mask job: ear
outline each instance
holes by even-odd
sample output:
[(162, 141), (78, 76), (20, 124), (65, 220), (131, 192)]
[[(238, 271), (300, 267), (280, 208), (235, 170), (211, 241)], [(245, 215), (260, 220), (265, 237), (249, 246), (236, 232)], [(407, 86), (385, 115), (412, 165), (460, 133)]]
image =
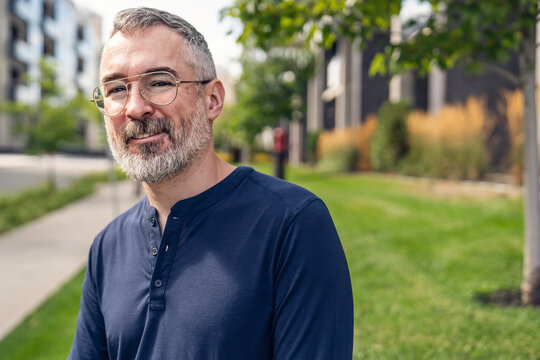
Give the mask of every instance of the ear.
[(223, 109), (225, 95), (225, 91), (224, 87), (222, 83), (219, 79), (215, 79), (206, 85), (205, 92), (205, 104), (206, 108), (207, 118), (212, 121), (218, 117), (221, 113)]

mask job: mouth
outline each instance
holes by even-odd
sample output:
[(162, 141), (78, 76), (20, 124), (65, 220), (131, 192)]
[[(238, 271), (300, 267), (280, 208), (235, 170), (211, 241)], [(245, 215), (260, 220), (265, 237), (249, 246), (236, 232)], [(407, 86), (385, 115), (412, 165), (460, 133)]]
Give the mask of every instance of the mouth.
[(164, 132), (159, 132), (161, 133), (144, 133), (135, 135), (130, 138), (132, 139), (143, 139), (151, 137), (159, 134)]
[(155, 141), (160, 139), (165, 136), (169, 136), (168, 135), (167, 133), (163, 131), (164, 132), (152, 133), (153, 134), (148, 133), (144, 133), (138, 134), (133, 136), (128, 139), (128, 142), (135, 143), (143, 143)]
[(157, 143), (172, 139), (172, 123), (164, 118), (147, 118), (140, 120), (134, 120), (127, 123), (121, 131), (121, 138), (126, 146), (133, 145), (150, 145), (154, 146)]

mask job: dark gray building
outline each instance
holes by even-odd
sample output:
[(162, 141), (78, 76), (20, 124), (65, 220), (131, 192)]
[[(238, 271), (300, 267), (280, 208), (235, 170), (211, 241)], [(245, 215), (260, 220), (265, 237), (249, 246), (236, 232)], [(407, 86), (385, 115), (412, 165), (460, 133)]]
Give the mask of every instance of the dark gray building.
[[(513, 56), (507, 64), (490, 64), (482, 74), (469, 74), (464, 68), (455, 67), (445, 71), (435, 68), (425, 78), (411, 72), (390, 78), (381, 76), (369, 77), (369, 68), (375, 54), (390, 42), (400, 42), (402, 34), (400, 20), (396, 16), (393, 20), (391, 33), (398, 38), (390, 38), (390, 35), (379, 35), (365, 44), (361, 51), (358, 46), (343, 38), (339, 38), (331, 49), (319, 52), (317, 56), (320, 64), (315, 76), (308, 84), (307, 113), (307, 131), (341, 129), (361, 124), (369, 114), (376, 114), (380, 106), (387, 100), (397, 101), (406, 99), (417, 109), (433, 113), (438, 111), (444, 104), (463, 103), (470, 96), (483, 97), (487, 102), (488, 109), (500, 118), (503, 114), (497, 114), (499, 101), (503, 90), (514, 90), (517, 86), (498, 72), (489, 69), (495, 66), (502, 68), (507, 72), (517, 77), (519, 73), (517, 56)], [(504, 128), (495, 129), (504, 137)], [(505, 147), (504, 139), (495, 146)]]

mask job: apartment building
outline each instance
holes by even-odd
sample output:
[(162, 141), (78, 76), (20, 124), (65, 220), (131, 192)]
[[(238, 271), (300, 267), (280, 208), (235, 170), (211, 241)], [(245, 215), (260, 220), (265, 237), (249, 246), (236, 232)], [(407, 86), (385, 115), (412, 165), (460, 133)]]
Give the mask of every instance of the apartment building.
[[(89, 95), (98, 80), (99, 55), (102, 47), (101, 20), (99, 16), (85, 9), (77, 8), (71, 0), (0, 0), (0, 100), (14, 101), (32, 104), (40, 101), (41, 91), (38, 83), (27, 80), (40, 78), (39, 60), (44, 57), (52, 58), (56, 65), (58, 83), (63, 89), (63, 95), (68, 99), (79, 91)], [(24, 142), (21, 136), (14, 135), (11, 130), (16, 120), (6, 115), (0, 115), (0, 150), (24, 150)], [(91, 124), (81, 124), (87, 150), (97, 150), (101, 147), (98, 126)]]
[[(377, 50), (389, 42), (389, 36), (385, 40), (383, 34), (369, 42), (362, 50), (345, 39), (340, 38), (330, 50), (323, 51), (319, 55), (322, 65), (308, 85), (308, 98), (307, 123), (308, 131), (317, 130), (341, 129), (360, 124), (370, 114), (375, 114), (385, 100), (406, 100), (413, 104), (414, 108), (432, 112), (438, 111), (445, 103), (462, 103), (470, 96), (482, 96), (487, 99), (489, 109), (497, 112), (497, 102), (503, 89), (515, 89), (515, 85), (500, 74), (487, 71), (479, 74), (468, 73), (464, 68), (456, 67), (443, 71), (434, 68), (426, 77), (421, 77), (412, 72), (396, 76), (391, 80), (382, 76), (369, 76), (369, 67)], [(503, 68), (508, 72), (518, 76), (517, 56), (513, 56), (507, 64), (493, 64)]]
[[(375, 54), (391, 42), (401, 41), (401, 37), (408, 37), (406, 31), (402, 29), (398, 18), (392, 25), (392, 31), (386, 34), (379, 34), (374, 38), (365, 42), (362, 48), (344, 38), (339, 38), (331, 49), (319, 51), (317, 56), (320, 64), (315, 75), (308, 83), (306, 132), (321, 130), (343, 129), (360, 124), (371, 114), (376, 114), (381, 105), (388, 100), (395, 101), (404, 100), (410, 102), (414, 108), (435, 113), (446, 104), (464, 103), (470, 95), (486, 100), (487, 109), (493, 114), (501, 118), (499, 107), (503, 90), (516, 90), (516, 85), (498, 72), (486, 70), (482, 73), (469, 73), (462, 67), (457, 66), (444, 71), (435, 68), (424, 78), (411, 71), (401, 74), (390, 79), (386, 76), (369, 76), (369, 68)], [(490, 144), (495, 163), (503, 158), (507, 151), (508, 139), (501, 121), (495, 125), (494, 133), (499, 140)], [(513, 54), (507, 63), (490, 63), (491, 67), (498, 67), (517, 77), (519, 73), (517, 54)], [(537, 68), (539, 68), (540, 58), (540, 47), (537, 51)], [(391, 38), (390, 34), (398, 34), (398, 38)], [(537, 71), (537, 83), (539, 83), (540, 72)], [(540, 26), (536, 32), (540, 34)], [(296, 158), (301, 159), (300, 153)]]

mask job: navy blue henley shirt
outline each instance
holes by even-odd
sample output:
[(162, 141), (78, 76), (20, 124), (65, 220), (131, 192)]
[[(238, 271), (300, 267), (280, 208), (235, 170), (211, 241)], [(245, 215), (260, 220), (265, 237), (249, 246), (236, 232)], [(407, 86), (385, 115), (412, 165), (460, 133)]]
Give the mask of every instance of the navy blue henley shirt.
[(350, 359), (352, 355), (353, 329), (353, 304), (349, 272), (341, 244), (327, 208), (319, 198), (299, 186), (259, 173), (248, 167), (239, 167), (221, 182), (197, 196), (178, 202), (172, 208), (161, 237), (156, 211), (145, 198), (112, 222), (97, 236), (91, 248), (84, 283), (76, 332), (69, 359), (165, 359)]

